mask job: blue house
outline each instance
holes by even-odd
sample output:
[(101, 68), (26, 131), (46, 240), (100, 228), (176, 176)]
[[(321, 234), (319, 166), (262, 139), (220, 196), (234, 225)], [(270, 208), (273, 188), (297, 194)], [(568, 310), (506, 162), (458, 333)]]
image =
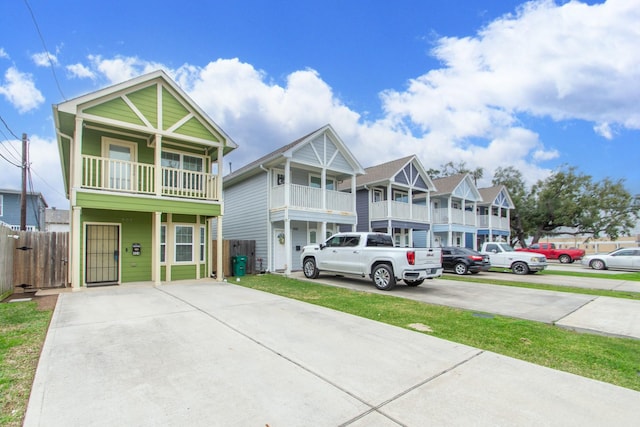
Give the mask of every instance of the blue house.
[[(14, 230), (20, 230), (21, 195), (21, 191), (6, 189), (0, 189), (0, 224), (7, 226)], [(27, 231), (44, 231), (45, 217), (44, 211), (48, 206), (42, 194), (38, 192), (27, 193), (26, 214), (26, 227)]]

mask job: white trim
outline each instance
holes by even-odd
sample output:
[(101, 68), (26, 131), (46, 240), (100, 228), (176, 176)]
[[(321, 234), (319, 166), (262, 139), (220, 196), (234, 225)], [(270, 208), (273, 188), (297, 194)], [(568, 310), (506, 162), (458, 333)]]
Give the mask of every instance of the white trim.
[[(196, 224), (178, 223), (172, 223), (173, 233), (173, 265), (192, 265), (199, 263), (195, 259), (195, 228)], [(191, 260), (187, 261), (178, 261), (177, 258), (177, 249), (176, 251), (178, 245), (177, 240), (177, 231), (178, 227), (186, 227), (191, 228), (192, 232), (191, 234), (192, 238), (191, 245)], [(186, 246), (186, 244), (180, 243), (181, 246)]]

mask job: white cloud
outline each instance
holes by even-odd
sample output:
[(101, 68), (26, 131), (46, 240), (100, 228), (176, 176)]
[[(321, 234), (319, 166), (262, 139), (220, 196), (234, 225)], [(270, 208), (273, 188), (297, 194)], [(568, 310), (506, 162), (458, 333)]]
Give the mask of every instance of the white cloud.
[(58, 60), (56, 55), (46, 52), (37, 53), (32, 55), (32, 59), (35, 64), (40, 67), (48, 67), (52, 65), (50, 64), (56, 65), (58, 64)]
[(4, 48), (0, 47), (0, 58), (3, 59), (8, 59), (10, 58), (8, 54), (5, 50)]
[(10, 67), (5, 74), (5, 84), (0, 85), (0, 92), (20, 113), (24, 113), (39, 107), (45, 100), (41, 92), (36, 87), (32, 75), (18, 71), (15, 67)]
[(66, 69), (72, 77), (81, 78), (86, 78), (93, 79), (96, 77), (94, 72), (88, 67), (82, 64), (78, 63), (79, 64), (73, 64), (66, 66)]
[(437, 167), (451, 161), (485, 169), (484, 186), (489, 183), (493, 171), (499, 166), (516, 166), (531, 183), (550, 173), (544, 163), (560, 157), (560, 152), (540, 139), (539, 135), (526, 127), (527, 118), (586, 121), (592, 123), (596, 133), (608, 139), (615, 138), (614, 128), (640, 129), (640, 112), (637, 108), (640, 91), (640, 49), (636, 48), (640, 18), (640, 0), (613, 0), (591, 6), (574, 1), (559, 5), (549, 0), (526, 2), (516, 13), (500, 17), (471, 37), (443, 37), (437, 40), (432, 53), (443, 66), (409, 80), (405, 90), (390, 89), (380, 94), (384, 116), (374, 121), (368, 121), (344, 104), (315, 69), (297, 70), (277, 81), (267, 73), (237, 59), (218, 59), (201, 67), (189, 64), (174, 69), (135, 57), (106, 58), (92, 54), (86, 67), (78, 64), (69, 70), (76, 75), (103, 77), (111, 84), (160, 68), (165, 69), (185, 90), (241, 147), (230, 156), (236, 168), (327, 123), (331, 123), (364, 167), (410, 154), (417, 154), (426, 167)]

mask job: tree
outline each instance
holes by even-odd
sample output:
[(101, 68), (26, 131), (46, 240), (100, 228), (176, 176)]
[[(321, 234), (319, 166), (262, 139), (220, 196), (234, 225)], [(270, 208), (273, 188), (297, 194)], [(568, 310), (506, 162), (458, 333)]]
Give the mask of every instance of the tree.
[(510, 218), (511, 235), (510, 240), (510, 245), (515, 246), (516, 242), (522, 247), (526, 247), (525, 241), (531, 231), (531, 223), (529, 214), (531, 211), (531, 205), (528, 192), (526, 187), (522, 173), (512, 166), (506, 167), (498, 167), (495, 172), (492, 181), (493, 186), (501, 185), (505, 186), (514, 204), (514, 208), (511, 213)]
[(538, 242), (542, 237), (562, 234), (585, 235), (596, 238), (604, 234), (615, 240), (622, 234), (629, 233), (638, 219), (639, 208), (631, 195), (624, 187), (624, 180), (613, 181), (607, 178), (599, 182), (593, 182), (591, 176), (579, 172), (576, 167), (564, 165), (544, 180), (540, 180), (527, 192), (520, 172), (511, 167), (507, 168), (498, 168), (494, 177), (494, 184), (504, 184), (508, 189), (516, 207), (513, 213), (511, 224), (512, 234), (523, 247), (527, 237), (532, 237), (532, 243)]
[(484, 173), (484, 168), (479, 167), (473, 170), (466, 167), (466, 162), (461, 161), (457, 165), (450, 161), (440, 166), (440, 169), (435, 169), (431, 168), (427, 170), (428, 175), (432, 178), (436, 179), (445, 177), (461, 173), (467, 173), (471, 175), (474, 180), (474, 182), (477, 186), (477, 181), (483, 177)]

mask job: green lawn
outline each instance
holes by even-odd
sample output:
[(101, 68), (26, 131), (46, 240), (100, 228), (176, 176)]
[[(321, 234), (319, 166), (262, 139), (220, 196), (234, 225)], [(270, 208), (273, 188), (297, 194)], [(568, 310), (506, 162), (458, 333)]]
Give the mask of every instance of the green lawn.
[(40, 353), (52, 314), (52, 310), (44, 311), (39, 311), (35, 302), (0, 303), (0, 426), (20, 426), (23, 419)]
[(580, 334), (542, 323), (474, 312), (428, 304), (393, 296), (369, 293), (307, 282), (275, 275), (244, 276), (235, 284), (268, 292), (409, 329), (410, 324), (420, 323), (429, 327), (432, 332), (419, 332), (527, 361), (552, 368), (607, 382), (640, 391), (640, 340), (616, 338), (587, 334)]

